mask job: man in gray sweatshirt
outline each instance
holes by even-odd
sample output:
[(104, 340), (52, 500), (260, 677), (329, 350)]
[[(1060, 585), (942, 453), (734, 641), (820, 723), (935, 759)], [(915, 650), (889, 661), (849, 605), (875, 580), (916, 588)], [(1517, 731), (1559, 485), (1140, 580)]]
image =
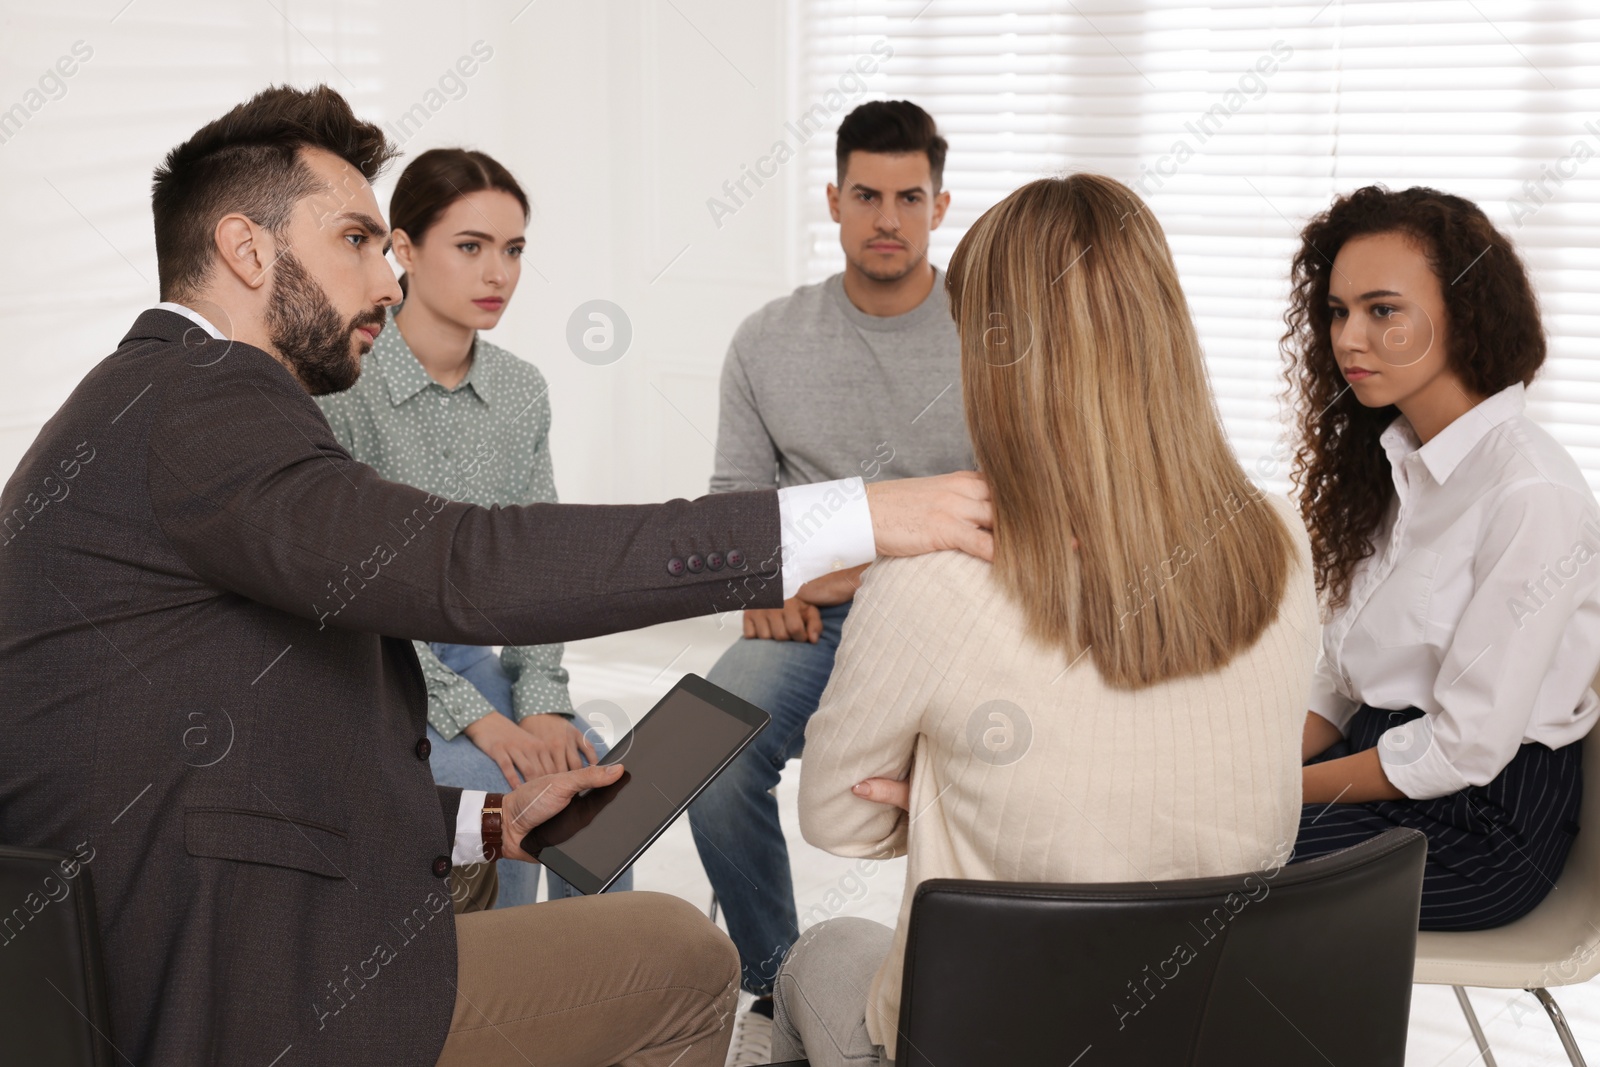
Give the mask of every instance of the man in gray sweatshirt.
[[(950, 200), (941, 187), (946, 144), (928, 113), (906, 100), (864, 103), (845, 118), (837, 134), (837, 181), (826, 192), (847, 261), (845, 271), (774, 301), (748, 317), (735, 334), (722, 371), (720, 416), (712, 492), (809, 485), (844, 478), (897, 478), (972, 469), (974, 462), (962, 408), (959, 343), (944, 289), (944, 275), (926, 258), (931, 231), (940, 225)], [(801, 755), (808, 718), (816, 711), (864, 565), (836, 571), (806, 584), (780, 608), (744, 611), (744, 636), (724, 654), (707, 677), (768, 711), (774, 721), (689, 809), (693, 836), (741, 957), (743, 987), (757, 998), (751, 1011), (739, 1017), (728, 1063), (768, 1063), (773, 982), (784, 956), (799, 933), (789, 862), (773, 789), (787, 761)], [(841, 505), (820, 495), (813, 508), (821, 516)], [(805, 530), (788, 531), (803, 551)]]

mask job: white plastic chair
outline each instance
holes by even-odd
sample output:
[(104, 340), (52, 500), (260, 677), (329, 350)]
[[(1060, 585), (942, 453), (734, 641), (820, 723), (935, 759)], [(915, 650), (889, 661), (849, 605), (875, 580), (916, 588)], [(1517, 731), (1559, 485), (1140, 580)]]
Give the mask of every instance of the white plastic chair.
[[(1494, 929), (1466, 932), (1420, 932), (1414, 974), (1416, 984), (1452, 985), (1486, 1067), (1498, 1067), (1464, 987), (1526, 989), (1545, 1007), (1573, 1067), (1585, 1067), (1585, 1061), (1565, 1019), (1548, 988), (1584, 983), (1600, 973), (1600, 733), (1599, 729), (1583, 741), (1583, 794), (1579, 817), (1580, 829), (1557, 885), (1532, 912), (1513, 923)], [(1594, 685), (1600, 693), (1599, 676)]]

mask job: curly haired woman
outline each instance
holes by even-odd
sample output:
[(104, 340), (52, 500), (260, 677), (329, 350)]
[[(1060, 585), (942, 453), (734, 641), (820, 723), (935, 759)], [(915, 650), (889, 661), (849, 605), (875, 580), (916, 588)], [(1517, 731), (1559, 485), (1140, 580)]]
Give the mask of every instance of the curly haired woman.
[(1394, 192), (1374, 185), (1341, 197), (1306, 226), (1292, 269), (1293, 291), (1283, 345), (1300, 426), (1294, 478), (1311, 542), (1325, 625), (1302, 746), (1304, 802), (1295, 858), (1301, 860), (1347, 846), (1396, 826), (1419, 828), (1429, 839), (1420, 924), (1423, 929), (1479, 929), (1506, 924), (1531, 911), (1555, 883), (1574, 839), (1581, 786), (1579, 742), (1600, 716), (1600, 700), (1589, 688), (1600, 662), (1600, 506), (1573, 457), (1524, 413), (1524, 391), (1547, 357), (1543, 326), (1526, 270), (1509, 241), (1467, 200), (1423, 187)]

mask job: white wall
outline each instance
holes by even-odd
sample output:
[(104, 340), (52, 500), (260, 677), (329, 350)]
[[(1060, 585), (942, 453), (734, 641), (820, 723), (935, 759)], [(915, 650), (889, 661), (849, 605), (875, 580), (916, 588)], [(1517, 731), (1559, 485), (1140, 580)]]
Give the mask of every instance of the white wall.
[[(166, 0), (103, 0), (44, 7), (6, 0), (0, 7), (0, 111), (22, 105), (0, 132), (0, 320), (6, 326), (0, 352), (0, 471), (8, 475), (43, 423), (90, 368), (111, 352), (139, 310), (158, 299), (148, 196), (150, 173), (166, 151), (210, 119), (269, 83), (332, 84), (367, 117), (392, 123), (416, 104), (443, 104), (404, 140), (407, 156), (436, 145), (471, 145), (496, 155), (519, 177), (536, 205), (521, 288), (493, 340), (542, 368), (551, 383), (557, 484), (564, 499), (579, 502), (641, 501), (704, 493), (712, 462), (718, 369), (729, 338), (742, 316), (790, 287), (791, 173), (785, 172), (718, 229), (704, 201), (770, 142), (781, 118), (789, 72), (786, 4), (709, 0), (569, 2), (431, 4), (413, 0), (229, 0), (202, 5)], [(620, 304), (633, 324), (628, 354), (609, 367), (585, 364), (566, 345), (567, 318), (579, 304), (598, 297)], [(447, 71), (480, 40), (493, 55), (450, 93), (429, 97)], [(39, 80), (81, 41), (71, 77)], [(403, 159), (377, 185), (384, 205)]]
[(788, 66), (785, 3), (629, 0), (611, 5), (612, 79), (611, 141), (613, 166), (612, 235), (614, 298), (634, 319), (634, 351), (597, 380), (615, 392), (620, 448), (614, 499), (643, 500), (703, 494), (710, 476), (716, 428), (718, 374), (730, 338), (744, 315), (791, 288), (791, 186), (800, 169), (778, 174), (733, 217), (715, 222), (705, 203), (769, 145), (782, 125)]

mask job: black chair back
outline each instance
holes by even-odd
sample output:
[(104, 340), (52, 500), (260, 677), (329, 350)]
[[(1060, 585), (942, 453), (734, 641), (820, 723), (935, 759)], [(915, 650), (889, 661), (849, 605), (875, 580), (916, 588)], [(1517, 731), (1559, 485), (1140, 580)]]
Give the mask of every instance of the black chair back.
[(114, 1061), (91, 873), (75, 856), (64, 852), (0, 846), (0, 1059), (7, 1063), (94, 1067), (109, 1067)]
[(1327, 1063), (1403, 1067), (1426, 838), (1414, 830), (1394, 830), (1342, 852), (1270, 872), (1167, 882), (1069, 885), (930, 880), (917, 888), (908, 933), (896, 1067), (1047, 1063), (1073, 1067), (1141, 1064), (1196, 1067)]

